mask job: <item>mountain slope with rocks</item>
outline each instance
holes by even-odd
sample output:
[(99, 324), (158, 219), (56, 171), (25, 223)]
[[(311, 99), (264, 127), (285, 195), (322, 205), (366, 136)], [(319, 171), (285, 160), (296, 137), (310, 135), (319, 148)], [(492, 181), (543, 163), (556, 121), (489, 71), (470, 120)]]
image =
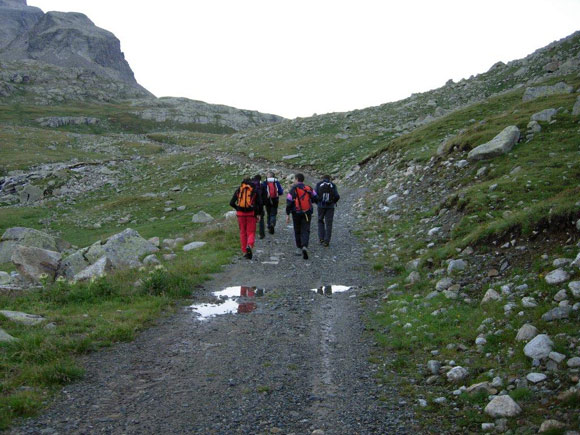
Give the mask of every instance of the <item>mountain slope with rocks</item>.
[[(141, 336), (136, 343), (112, 348), (103, 359), (114, 366), (103, 373), (98, 352), (83, 359), (89, 377), (71, 388), (44, 417), (26, 423), (14, 432), (87, 429), (92, 421), (105, 431), (154, 432), (168, 417), (179, 430), (267, 431), (342, 432), (436, 432), (560, 433), (577, 430), (580, 374), (579, 298), (580, 212), (579, 192), (580, 34), (576, 33), (520, 60), (496, 64), (486, 73), (399, 101), (363, 110), (269, 123), (240, 124), (232, 113), (230, 131), (191, 131), (209, 120), (202, 103), (177, 99), (141, 100), (112, 104), (46, 105), (0, 106), (0, 166), (0, 224), (5, 262), (0, 265), (1, 301), (11, 318), (0, 316), (0, 338), (4, 340), (5, 397), (0, 400), (0, 425), (34, 413), (47, 395), (82, 376), (72, 358), (132, 338), (177, 299), (190, 298), (197, 302), (216, 302), (211, 293), (230, 285), (254, 285), (272, 290), (261, 300), (238, 299), (219, 302), (244, 304), (240, 313), (212, 319), (198, 329), (191, 312), (181, 310)], [(235, 224), (227, 216), (229, 198), (242, 177), (273, 168), (286, 186), (293, 171), (305, 171), (311, 181), (326, 171), (332, 174), (346, 198), (337, 210), (337, 247), (329, 251), (316, 247), (308, 264), (293, 256), (290, 229), (280, 227), (275, 236), (259, 241), (252, 269), (239, 259), (224, 269), (238, 249)], [(115, 272), (106, 245), (135, 231), (146, 240), (147, 251)], [(38, 269), (24, 269), (24, 259), (41, 253), (55, 264), (42, 279)], [(182, 384), (200, 366), (204, 376), (190, 380), (208, 395), (186, 386), (169, 395), (164, 388)], [(117, 393), (136, 417), (124, 416), (108, 398)], [(212, 406), (222, 394), (228, 405), (228, 419), (215, 423), (222, 410)], [(347, 284), (352, 294), (326, 294), (323, 285)], [(46, 325), (22, 326), (10, 318), (37, 319), (36, 314), (46, 319)], [(192, 400), (192, 417), (173, 410), (177, 404)], [(25, 270), (37, 273), (32, 291), (21, 280)], [(28, 83), (24, 81), (11, 84), (14, 99)], [(140, 356), (150, 362), (151, 370), (135, 368)], [(85, 281), (71, 284), (66, 276), (79, 276)], [(364, 410), (348, 405), (353, 396)], [(62, 275), (62, 264), (76, 270)], [(230, 376), (241, 363), (244, 373)], [(214, 117), (230, 116), (228, 107)], [(266, 356), (256, 365), (253, 354)], [(176, 364), (166, 365), (167, 354)]]

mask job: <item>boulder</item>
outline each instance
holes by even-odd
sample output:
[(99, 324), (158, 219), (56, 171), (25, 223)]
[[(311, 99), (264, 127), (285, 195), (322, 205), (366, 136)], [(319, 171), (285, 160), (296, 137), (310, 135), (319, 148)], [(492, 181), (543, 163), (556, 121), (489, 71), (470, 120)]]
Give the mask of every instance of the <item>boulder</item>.
[(224, 214), (224, 218), (228, 220), (231, 219), (235, 219), (237, 215), (236, 212), (237, 211), (231, 210), (233, 211), (229, 211)]
[(506, 128), (490, 141), (475, 148), (468, 153), (468, 159), (474, 161), (489, 159), (508, 153), (518, 141), (520, 137), (520, 132), (517, 126), (508, 126)]
[(79, 273), (91, 265), (85, 257), (86, 249), (82, 249), (74, 253), (67, 257), (62, 260), (59, 268), (58, 275), (63, 276), (68, 279), (71, 280)]
[(17, 339), (13, 337), (9, 334), (5, 332), (1, 327), (0, 330), (0, 343), (3, 343), (17, 341)]
[(203, 211), (200, 211), (192, 217), (192, 223), (200, 223), (200, 224), (204, 223), (208, 223), (214, 220), (212, 216), (207, 213)]
[(530, 341), (524, 348), (524, 354), (530, 358), (540, 360), (548, 357), (550, 353), (554, 344), (548, 335), (544, 334), (539, 334)]
[(564, 270), (560, 268), (550, 272), (545, 276), (545, 280), (548, 284), (552, 285), (556, 285), (561, 284), (569, 280), (570, 279), (570, 275)]
[(534, 338), (538, 333), (538, 332), (537, 328), (532, 325), (528, 324), (524, 324), (518, 331), (518, 332), (516, 336), (516, 341), (528, 341)]
[(38, 315), (34, 315), (21, 312), (5, 310), (0, 310), (0, 314), (4, 316), (10, 320), (14, 322), (30, 326), (39, 324), (45, 321), (44, 317)]
[(551, 321), (564, 319), (568, 318), (570, 313), (573, 309), (569, 306), (559, 306), (542, 315), (542, 320), (550, 322)]
[(574, 298), (579, 299), (580, 299), (580, 281), (573, 281), (569, 283), (568, 286)]
[(80, 282), (89, 280), (93, 278), (97, 278), (111, 272), (113, 268), (111, 260), (107, 257), (102, 257), (102, 258), (73, 277), (74, 282)]
[(574, 358), (570, 358), (567, 362), (568, 367), (572, 368), (576, 368), (580, 367), (580, 357), (572, 357)]
[(531, 116), (531, 121), (537, 121), (550, 122), (552, 117), (556, 115), (557, 114), (557, 110), (553, 108), (550, 108), (536, 113)]
[(541, 132), (542, 128), (540, 124), (536, 121), (530, 121), (527, 125), (528, 133), (537, 133)]
[(40, 279), (42, 275), (47, 275), (50, 280), (54, 280), (60, 265), (61, 255), (60, 253), (39, 248), (23, 246), (17, 246), (14, 250), (12, 256), (12, 261), (20, 274), (24, 278), (35, 283), (40, 283)]
[(70, 246), (63, 240), (52, 236), (44, 232), (29, 228), (19, 227), (14, 227), (6, 230), (0, 240), (0, 263), (5, 263), (10, 262), (14, 248), (18, 245), (40, 248), (57, 252), (61, 252)]
[(111, 264), (114, 269), (120, 269), (133, 268), (141, 266), (140, 258), (149, 254), (155, 253), (159, 250), (155, 245), (141, 237), (138, 232), (129, 228), (122, 232), (110, 237), (105, 243), (99, 242), (91, 246), (86, 254), (86, 258), (92, 263), (105, 256), (110, 260)]
[(19, 193), (19, 197), (21, 204), (31, 204), (40, 200), (43, 199), (44, 195), (43, 191), (39, 187), (29, 184), (23, 187)]
[(513, 417), (519, 415), (522, 411), (521, 407), (508, 395), (494, 397), (490, 402), (485, 408), (485, 413), (494, 418)]
[(206, 245), (206, 242), (193, 242), (183, 246), (183, 250), (187, 252), (190, 251), (201, 248), (202, 247)]
[(565, 424), (559, 421), (551, 419), (547, 420), (545, 420), (541, 425), (539, 430), (538, 433), (547, 433), (545, 432), (554, 433), (560, 433), (566, 426)]
[(566, 94), (573, 93), (574, 89), (572, 86), (570, 86), (563, 82), (560, 82), (552, 86), (527, 87), (523, 95), (522, 101), (525, 102), (533, 100), (541, 97), (562, 94)]

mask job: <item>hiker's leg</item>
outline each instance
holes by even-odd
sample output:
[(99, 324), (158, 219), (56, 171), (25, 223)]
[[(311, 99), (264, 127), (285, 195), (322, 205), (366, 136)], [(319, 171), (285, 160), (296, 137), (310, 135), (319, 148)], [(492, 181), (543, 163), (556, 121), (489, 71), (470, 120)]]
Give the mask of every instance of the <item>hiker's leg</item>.
[(259, 225), (259, 232), (260, 238), (264, 238), (265, 236), (265, 224), (264, 220), (265, 216), (263, 208), (262, 209), (262, 214), (260, 218)]
[(271, 217), (271, 226), (274, 227), (276, 226), (278, 208), (279, 204), (279, 200), (280, 199), (276, 198), (272, 200), (271, 211), (270, 209)]
[(241, 248), (243, 253), (246, 253), (247, 242), (246, 217), (244, 216), (237, 216), (240, 232), (240, 238)]
[(317, 209), (318, 213), (317, 212), (318, 220), (318, 235), (320, 241), (325, 240), (325, 211), (326, 209), (322, 207), (318, 207)]
[(312, 214), (303, 214), (302, 216), (301, 229), (301, 239), (302, 247), (308, 247), (310, 234), (310, 230)]
[(248, 224), (247, 225), (247, 244), (253, 249), (255, 244), (256, 228), (257, 221), (256, 217), (252, 216), (248, 216), (247, 219)]
[(298, 248), (302, 248), (301, 233), (301, 223), (302, 215), (298, 215), (294, 213), (292, 215), (293, 224), (295, 239), (296, 247)]
[(330, 241), (332, 234), (333, 221), (335, 209), (333, 207), (331, 208), (326, 209), (325, 215), (326, 227), (326, 236), (324, 240), (327, 242), (331, 242)]

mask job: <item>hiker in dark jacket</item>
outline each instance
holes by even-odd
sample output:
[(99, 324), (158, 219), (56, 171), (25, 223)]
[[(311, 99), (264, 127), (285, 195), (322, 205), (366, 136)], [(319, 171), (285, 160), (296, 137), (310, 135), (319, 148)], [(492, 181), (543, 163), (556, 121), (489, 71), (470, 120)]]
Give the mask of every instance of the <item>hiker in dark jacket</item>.
[(270, 234), (274, 234), (275, 232), (276, 221), (279, 203), (279, 197), (283, 195), (284, 191), (279, 181), (275, 177), (274, 173), (270, 171), (267, 175), (267, 179), (262, 184), (262, 189), (266, 192), (265, 205), (267, 216), (267, 226)]
[(330, 175), (324, 175), (321, 181), (317, 184), (315, 189), (318, 199), (318, 205), (317, 209), (318, 213), (318, 234), (320, 243), (324, 246), (328, 247), (331, 239), (335, 207), (340, 198), (336, 185), (330, 180)]
[(256, 222), (260, 220), (258, 196), (254, 184), (251, 180), (246, 178), (242, 182), (240, 187), (235, 191), (229, 205), (235, 209), (240, 231), (240, 238), (241, 248), (245, 258), (252, 259), (252, 252), (255, 242)]
[(304, 175), (299, 173), (295, 175), (295, 182), (287, 196), (286, 212), (287, 216), (286, 222), (289, 223), (289, 216), (292, 214), (296, 245), (305, 260), (308, 259), (308, 248), (310, 233), (310, 224), (313, 212), (312, 203), (317, 201), (316, 192), (309, 186), (304, 184)]
[(257, 174), (252, 180), (254, 184), (257, 193), (258, 207), (260, 219), (259, 220), (259, 236), (262, 240), (265, 236), (264, 213), (264, 206), (267, 200), (266, 193), (262, 185), (261, 180), (262, 179), (261, 175)]

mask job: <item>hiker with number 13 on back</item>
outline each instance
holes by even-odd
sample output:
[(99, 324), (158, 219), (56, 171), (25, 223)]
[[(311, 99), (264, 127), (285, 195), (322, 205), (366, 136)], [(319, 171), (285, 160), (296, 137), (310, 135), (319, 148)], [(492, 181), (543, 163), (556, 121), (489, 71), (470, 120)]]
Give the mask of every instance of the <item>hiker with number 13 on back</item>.
[(304, 184), (304, 175), (299, 173), (295, 175), (295, 183), (287, 196), (287, 202), (286, 211), (287, 217), (286, 222), (289, 223), (290, 214), (292, 214), (296, 246), (305, 260), (308, 259), (308, 248), (310, 233), (310, 225), (313, 212), (312, 202), (317, 202), (316, 192), (309, 186)]
[(260, 202), (254, 183), (248, 177), (242, 181), (240, 187), (235, 191), (229, 205), (235, 209), (240, 231), (240, 236), (241, 248), (245, 258), (252, 259), (252, 252), (255, 242), (256, 224), (260, 218)]

